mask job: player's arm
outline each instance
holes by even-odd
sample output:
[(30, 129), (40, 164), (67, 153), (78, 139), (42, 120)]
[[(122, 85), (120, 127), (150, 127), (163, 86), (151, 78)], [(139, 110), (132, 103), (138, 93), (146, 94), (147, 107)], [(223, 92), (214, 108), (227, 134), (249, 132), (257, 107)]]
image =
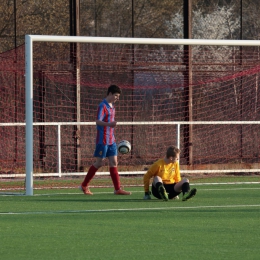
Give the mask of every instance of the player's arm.
[(144, 194), (144, 199), (151, 199), (150, 194), (152, 193), (149, 191), (150, 179), (155, 176), (159, 169), (158, 168), (157, 164), (153, 164), (146, 173), (143, 177), (144, 188), (145, 196)]
[(100, 126), (108, 126), (114, 128), (116, 126), (117, 122), (116, 121), (110, 122), (105, 122), (100, 120), (96, 120), (96, 124)]
[(104, 121), (105, 117), (105, 111), (106, 109), (104, 105), (99, 105), (97, 113), (96, 124), (96, 125), (104, 127), (106, 126), (114, 128), (115, 127), (117, 123), (116, 121), (110, 122), (108, 122)]
[(181, 177), (180, 172), (179, 162), (177, 162), (175, 168), (175, 177), (174, 178), (176, 183), (180, 181), (181, 181)]

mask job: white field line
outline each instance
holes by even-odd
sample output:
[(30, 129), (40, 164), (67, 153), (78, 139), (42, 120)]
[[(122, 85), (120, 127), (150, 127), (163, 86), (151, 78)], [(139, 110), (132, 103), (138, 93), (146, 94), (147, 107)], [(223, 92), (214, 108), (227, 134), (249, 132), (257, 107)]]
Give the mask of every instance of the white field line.
[(227, 182), (225, 183), (191, 183), (191, 185), (233, 185), (248, 184), (260, 184), (260, 182)]
[(80, 213), (93, 213), (114, 212), (125, 212), (129, 211), (133, 212), (137, 211), (141, 211), (162, 210), (175, 210), (182, 209), (180, 210), (187, 209), (203, 209), (208, 208), (206, 209), (223, 208), (243, 208), (260, 207), (260, 204), (257, 204), (253, 205), (230, 205), (210, 206), (200, 206), (184, 207), (186, 206), (180, 207), (166, 207), (146, 208), (135, 208), (115, 209), (110, 209), (90, 210), (74, 210), (54, 211), (45, 211), (25, 212), (0, 212), (0, 215), (23, 215), (52, 214), (59, 214)]
[[(199, 189), (199, 191), (223, 191), (230, 190), (228, 191), (237, 190), (259, 190), (260, 188), (253, 187), (251, 188), (234, 188), (226, 189), (222, 188), (204, 189)], [(79, 193), (55, 193), (37, 194), (32, 195), (34, 196), (51, 196), (68, 195), (78, 195), (83, 193), (81, 192)], [(0, 192), (0, 196), (24, 196), (27, 194), (23, 193), (18, 193), (4, 192)], [(101, 194), (112, 194), (112, 192), (94, 192), (94, 195)], [(133, 193), (143, 193), (143, 191), (133, 191), (129, 190)]]
[[(227, 182), (225, 183), (191, 183), (191, 186), (195, 186), (212, 185), (235, 185), (252, 184), (260, 184), (260, 182)], [(3, 189), (5, 188), (0, 188), (0, 194), (1, 196), (3, 192), (6, 196), (8, 192), (8, 191), (21, 190), (17, 188), (11, 189), (13, 188)], [(69, 189), (76, 189), (77, 187), (74, 188), (70, 186), (71, 187), (52, 187), (52, 189), (64, 189), (62, 190)], [(10, 193), (9, 195), (25, 195), (21, 193), (23, 192), (18, 192), (18, 194), (15, 194), (11, 192)], [(34, 190), (43, 190), (43, 188), (34, 188)], [(97, 188), (109, 188), (107, 187), (96, 187)], [(94, 187), (96, 186), (90, 186), (90, 188), (96, 188)], [(65, 193), (68, 194), (73, 194), (71, 193)], [(140, 187), (142, 187), (141, 184)], [(62, 194), (64, 194), (63, 192)]]
[[(199, 189), (199, 191), (214, 191), (214, 190), (218, 191), (227, 190), (231, 191), (234, 190), (234, 191), (239, 190), (256, 190), (260, 189), (260, 187), (252, 187), (248, 188), (222, 188), (204, 189)], [(59, 195), (75, 195), (82, 194), (82, 192), (78, 193), (59, 193), (37, 194), (33, 195), (36, 196), (47, 196), (54, 195), (52, 196)], [(110, 193), (109, 191), (103, 192), (97, 192), (93, 191), (94, 195), (97, 194), (112, 194), (112, 190)], [(130, 192), (135, 193), (144, 193), (144, 191), (143, 190), (139, 191), (133, 191), (129, 190)], [(191, 186), (193, 187), (194, 186), (195, 188), (195, 185)]]
[[(215, 191), (230, 190), (228, 191), (237, 190), (252, 190), (256, 189), (256, 190), (260, 189), (260, 187), (257, 187), (253, 186), (255, 187), (241, 188), (215, 188), (205, 189), (203, 188), (198, 190), (201, 191), (212, 191), (217, 190)], [(50, 196), (67, 195), (75, 195), (82, 194), (82, 192), (73, 193), (71, 192), (66, 192), (62, 193), (55, 193), (37, 194), (32, 195), (35, 196)], [(2, 192), (0, 188), (0, 196), (25, 196), (25, 193), (3, 191)], [(110, 191), (106, 191), (104, 192), (94, 192), (94, 196), (96, 194), (111, 194), (114, 192)], [(137, 191), (133, 191), (129, 190), (133, 193), (143, 193), (143, 190)], [(198, 184), (193, 184), (192, 187), (194, 187)], [(225, 183), (228, 184), (236, 184), (234, 183)], [(210, 185), (212, 185), (212, 183), (207, 184)], [(242, 184), (242, 183), (235, 183), (238, 184)], [(245, 183), (247, 184), (249, 184), (249, 183)], [(221, 184), (223, 184), (222, 182)], [(98, 189), (97, 187), (96, 189)]]

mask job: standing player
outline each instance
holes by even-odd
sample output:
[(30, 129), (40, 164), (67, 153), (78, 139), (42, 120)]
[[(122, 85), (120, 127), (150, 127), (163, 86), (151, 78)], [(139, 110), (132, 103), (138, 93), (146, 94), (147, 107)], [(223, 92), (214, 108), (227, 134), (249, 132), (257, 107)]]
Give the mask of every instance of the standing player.
[(102, 167), (102, 163), (107, 156), (110, 164), (109, 165), (110, 175), (112, 179), (114, 187), (114, 195), (129, 195), (132, 193), (122, 190), (120, 187), (120, 180), (117, 168), (117, 146), (115, 141), (114, 130), (117, 123), (115, 120), (115, 111), (114, 104), (119, 98), (121, 93), (121, 89), (115, 85), (110, 85), (107, 91), (107, 97), (99, 104), (98, 108), (96, 124), (97, 129), (96, 144), (96, 148), (94, 154), (94, 156), (96, 159), (95, 163), (90, 167), (86, 176), (80, 187), (84, 194), (89, 195), (94, 195), (88, 188), (89, 183), (99, 168)]
[(145, 193), (144, 198), (145, 200), (151, 199), (149, 188), (150, 179), (153, 178), (152, 187), (152, 193), (156, 198), (161, 199), (168, 202), (168, 199), (175, 199), (182, 191), (183, 195), (182, 200), (186, 201), (196, 195), (197, 190), (195, 188), (190, 190), (189, 180), (185, 178), (181, 179), (179, 167), (179, 159), (180, 151), (177, 147), (171, 146), (167, 150), (166, 157), (158, 160), (154, 163), (152, 165), (144, 176), (143, 178), (144, 184), (144, 189)]

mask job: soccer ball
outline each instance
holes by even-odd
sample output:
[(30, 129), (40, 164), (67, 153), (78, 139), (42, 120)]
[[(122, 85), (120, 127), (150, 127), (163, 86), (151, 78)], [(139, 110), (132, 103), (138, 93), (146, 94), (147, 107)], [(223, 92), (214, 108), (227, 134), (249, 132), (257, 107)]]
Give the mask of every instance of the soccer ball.
[(119, 153), (124, 154), (126, 154), (130, 152), (131, 150), (131, 146), (130, 142), (127, 141), (127, 140), (123, 140), (119, 142), (118, 145), (118, 149)]

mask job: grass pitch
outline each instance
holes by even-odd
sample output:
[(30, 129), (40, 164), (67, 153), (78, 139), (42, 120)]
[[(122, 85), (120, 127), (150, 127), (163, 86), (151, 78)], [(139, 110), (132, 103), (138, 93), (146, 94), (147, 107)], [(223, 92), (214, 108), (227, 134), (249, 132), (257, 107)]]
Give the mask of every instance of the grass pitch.
[(0, 196), (0, 225), (1, 247), (1, 259), (53, 259), (72, 260), (79, 259), (166, 259), (237, 259), (259, 259), (260, 251), (259, 244), (260, 184), (244, 184), (236, 185), (230, 184), (200, 185), (191, 185), (199, 190), (197, 195), (189, 201), (174, 200), (166, 202), (155, 199), (148, 201), (143, 200), (143, 189), (139, 187), (126, 189), (133, 191), (131, 196), (114, 196), (111, 188), (93, 188), (94, 196), (85, 196), (77, 190), (47, 190), (35, 191), (35, 196)]

